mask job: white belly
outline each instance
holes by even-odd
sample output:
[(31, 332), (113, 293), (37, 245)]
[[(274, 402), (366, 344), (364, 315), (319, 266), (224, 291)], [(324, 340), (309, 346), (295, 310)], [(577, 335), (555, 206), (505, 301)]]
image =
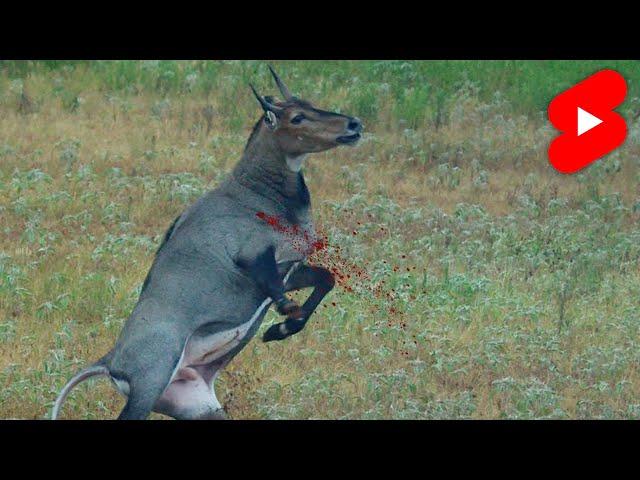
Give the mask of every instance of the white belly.
[[(195, 419), (216, 418), (223, 409), (215, 395), (213, 384), (218, 372), (225, 365), (218, 361), (241, 343), (257, 320), (271, 304), (271, 298), (266, 298), (257, 309), (248, 321), (231, 329), (204, 336), (198, 335), (193, 335), (187, 340), (180, 359), (164, 392), (155, 404), (154, 411), (180, 419)], [(129, 393), (129, 386), (127, 382), (114, 380), (118, 389), (126, 397)], [(294, 265), (288, 272), (284, 279), (285, 283), (297, 265)]]
[(271, 299), (267, 297), (258, 308), (249, 321), (239, 326), (232, 329), (205, 336), (192, 336), (188, 341), (183, 352), (181, 360), (173, 377), (177, 377), (180, 368), (188, 366), (192, 367), (205, 365), (215, 361), (231, 351), (234, 348), (240, 344), (256, 320), (271, 303)]

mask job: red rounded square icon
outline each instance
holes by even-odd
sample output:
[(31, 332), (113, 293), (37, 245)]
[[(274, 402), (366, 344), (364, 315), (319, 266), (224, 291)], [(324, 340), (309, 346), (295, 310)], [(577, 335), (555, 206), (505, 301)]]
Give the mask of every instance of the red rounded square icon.
[(568, 174), (577, 172), (621, 145), (626, 138), (627, 127), (623, 118), (612, 110), (623, 102), (627, 91), (626, 83), (623, 77), (615, 71), (607, 69), (598, 72), (558, 95), (549, 103), (548, 112), (549, 119), (556, 129), (565, 132), (550, 143), (548, 154), (551, 165), (559, 171)]

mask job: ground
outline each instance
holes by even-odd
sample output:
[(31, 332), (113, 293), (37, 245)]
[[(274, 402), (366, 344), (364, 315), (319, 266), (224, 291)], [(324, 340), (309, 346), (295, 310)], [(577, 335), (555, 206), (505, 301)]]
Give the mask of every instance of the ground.
[[(305, 169), (316, 219), (329, 244), (313, 261), (335, 268), (343, 277), (302, 332), (282, 342), (260, 343), (261, 332), (279, 318), (271, 311), (257, 336), (223, 373), (217, 385), (218, 396), (233, 418), (640, 418), (640, 350), (638, 346), (640, 282), (640, 161), (637, 86), (640, 73), (637, 63), (559, 62), (278, 62), (274, 64), (293, 91), (325, 108), (362, 117), (366, 133), (360, 145), (311, 156)], [(160, 239), (178, 213), (222, 179), (239, 158), (260, 110), (247, 85), (252, 80), (263, 94), (275, 94), (264, 62), (1, 62), (0, 75), (0, 418), (47, 418), (59, 389), (75, 372), (108, 351), (134, 305)], [(575, 176), (560, 175), (549, 166), (545, 152), (555, 133), (545, 120), (544, 109), (554, 94), (602, 66), (613, 66), (626, 75), (631, 88), (622, 111), (630, 127), (625, 146)], [(78, 386), (64, 406), (62, 418), (115, 418), (124, 402), (105, 379)]]

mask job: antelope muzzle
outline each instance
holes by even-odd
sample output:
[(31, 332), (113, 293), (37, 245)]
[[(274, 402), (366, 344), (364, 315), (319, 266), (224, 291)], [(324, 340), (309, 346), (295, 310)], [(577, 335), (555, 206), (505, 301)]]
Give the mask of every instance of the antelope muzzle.
[(337, 138), (336, 142), (343, 145), (351, 145), (357, 143), (361, 137), (363, 126), (362, 122), (358, 118), (352, 117), (347, 117), (347, 121), (345, 133)]

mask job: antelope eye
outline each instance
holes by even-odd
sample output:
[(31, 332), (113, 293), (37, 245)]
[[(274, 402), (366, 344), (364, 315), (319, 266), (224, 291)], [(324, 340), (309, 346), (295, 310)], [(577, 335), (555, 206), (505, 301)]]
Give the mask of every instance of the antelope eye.
[(304, 114), (298, 114), (292, 118), (291, 121), (292, 124), (300, 124), (305, 118)]

